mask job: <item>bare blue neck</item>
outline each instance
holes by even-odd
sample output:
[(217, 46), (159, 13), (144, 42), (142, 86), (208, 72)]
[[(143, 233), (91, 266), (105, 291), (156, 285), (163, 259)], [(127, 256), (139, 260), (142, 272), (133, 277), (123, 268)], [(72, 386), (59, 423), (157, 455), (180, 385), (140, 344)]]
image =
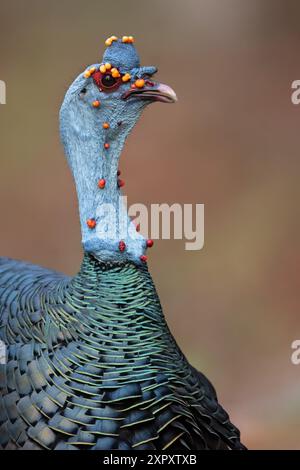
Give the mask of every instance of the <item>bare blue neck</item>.
[[(144, 254), (146, 241), (136, 230), (120, 200), (122, 194), (118, 184), (118, 170), (119, 160), (126, 138), (140, 116), (129, 117), (124, 121), (119, 120), (117, 110), (111, 108), (101, 112), (95, 107), (88, 115), (77, 105), (73, 105), (70, 99), (72, 88), (67, 93), (60, 115), (61, 138), (65, 148), (65, 152), (75, 181), (78, 198), (83, 247), (85, 251), (104, 261), (120, 261), (128, 259), (140, 263), (140, 256)], [(107, 207), (114, 208), (115, 217), (106, 211)], [(98, 185), (100, 180), (105, 180), (105, 187), (101, 189)], [(120, 241), (124, 242), (125, 250), (120, 250)], [(109, 128), (103, 128), (103, 123), (109, 123)], [(89, 221), (95, 221), (96, 225), (92, 227)], [(112, 230), (114, 225), (116, 231)], [(129, 230), (124, 230), (124, 226)]]

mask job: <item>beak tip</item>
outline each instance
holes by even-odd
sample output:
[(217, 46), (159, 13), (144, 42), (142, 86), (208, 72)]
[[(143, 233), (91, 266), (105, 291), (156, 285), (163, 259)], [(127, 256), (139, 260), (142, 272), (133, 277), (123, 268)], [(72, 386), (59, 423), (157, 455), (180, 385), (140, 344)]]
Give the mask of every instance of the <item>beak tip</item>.
[(176, 103), (178, 100), (177, 96), (175, 92), (170, 86), (163, 84), (159, 84), (158, 88), (157, 88), (159, 92), (160, 92), (169, 98), (171, 104), (172, 103)]

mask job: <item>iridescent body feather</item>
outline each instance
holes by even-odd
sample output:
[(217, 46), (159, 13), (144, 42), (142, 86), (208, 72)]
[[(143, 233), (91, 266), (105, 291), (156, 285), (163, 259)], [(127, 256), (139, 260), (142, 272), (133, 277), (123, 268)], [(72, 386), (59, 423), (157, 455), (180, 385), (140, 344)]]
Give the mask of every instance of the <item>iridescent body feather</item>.
[(190, 366), (176, 344), (167, 326), (153, 282), (146, 266), (137, 266), (132, 263), (114, 264), (101, 263), (86, 254), (79, 274), (71, 279), (57, 273), (16, 261), (1, 258), (0, 266), (1, 338), (8, 346), (8, 363), (1, 366), (0, 441), (1, 448), (50, 449), (168, 449), (240, 448), (239, 432), (229, 421), (227, 414), (217, 402), (214, 389), (205, 377)]

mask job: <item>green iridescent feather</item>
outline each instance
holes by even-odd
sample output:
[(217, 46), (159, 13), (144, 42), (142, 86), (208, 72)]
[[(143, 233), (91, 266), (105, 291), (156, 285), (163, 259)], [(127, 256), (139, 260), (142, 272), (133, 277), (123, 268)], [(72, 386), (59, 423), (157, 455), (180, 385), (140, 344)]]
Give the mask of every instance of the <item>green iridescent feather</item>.
[(79, 274), (71, 279), (60, 274), (8, 259), (0, 259), (0, 337), (7, 346), (8, 360), (6, 365), (1, 365), (0, 442), (1, 449), (168, 449), (241, 448), (238, 431), (230, 422), (227, 414), (218, 403), (213, 388), (206, 378), (191, 367), (179, 349), (168, 328), (150, 275), (146, 266), (137, 266), (132, 263), (101, 263), (86, 254)]

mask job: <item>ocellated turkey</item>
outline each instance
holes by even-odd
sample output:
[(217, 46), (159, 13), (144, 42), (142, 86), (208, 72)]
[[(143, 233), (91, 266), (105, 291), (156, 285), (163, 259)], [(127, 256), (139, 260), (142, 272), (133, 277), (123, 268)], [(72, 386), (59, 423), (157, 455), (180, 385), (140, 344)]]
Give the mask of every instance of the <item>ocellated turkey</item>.
[[(151, 245), (137, 230), (120, 201), (122, 182), (118, 169), (119, 158), (126, 138), (146, 106), (154, 101), (175, 102), (177, 97), (172, 89), (153, 80), (156, 67), (142, 67), (131, 36), (124, 36), (121, 40), (113, 36), (106, 41), (107, 48), (101, 63), (89, 66), (72, 84), (66, 94), (60, 113), (60, 128), (66, 155), (75, 180), (78, 197), (84, 255), (82, 265), (77, 275), (72, 278), (40, 267), (6, 258), (0, 258), (0, 338), (7, 348), (7, 362), (1, 365), (0, 430), (0, 449), (123, 449), (150, 450), (243, 449), (238, 429), (230, 422), (228, 415), (218, 402), (214, 388), (204, 375), (190, 365), (176, 343), (166, 323), (155, 288), (147, 267), (146, 248)], [(109, 205), (126, 225), (122, 233), (113, 216), (107, 218), (103, 209)]]

